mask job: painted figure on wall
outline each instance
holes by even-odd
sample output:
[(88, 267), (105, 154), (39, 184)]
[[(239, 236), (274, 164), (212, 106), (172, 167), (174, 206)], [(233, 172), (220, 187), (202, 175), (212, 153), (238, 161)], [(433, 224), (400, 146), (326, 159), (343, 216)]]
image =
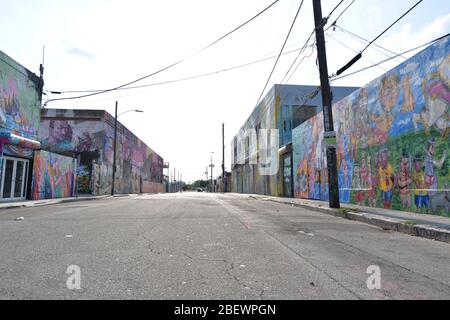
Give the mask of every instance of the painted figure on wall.
[(361, 169), (359, 163), (355, 160), (353, 171), (352, 189), (355, 191), (355, 198), (356, 204), (360, 205), (364, 205), (364, 192), (362, 189), (362, 184)]
[(425, 158), (425, 182), (430, 189), (430, 195), (434, 195), (438, 187), (438, 179), (435, 173), (435, 167), (439, 169), (441, 168), (445, 160), (447, 150), (444, 150), (444, 154), (440, 160), (435, 160), (436, 146), (436, 142), (434, 138), (430, 138), (432, 139), (428, 140), (427, 147), (425, 150), (426, 155)]
[(411, 196), (410, 187), (413, 182), (410, 172), (411, 168), (410, 167), (411, 160), (404, 150), (401, 157), (400, 166), (400, 172), (397, 173), (397, 182), (399, 189), (399, 193), (401, 201), (402, 208), (409, 211), (411, 210)]
[(414, 159), (414, 170), (412, 174), (412, 179), (415, 185), (415, 190), (414, 192), (415, 196), (415, 200), (416, 212), (420, 213), (424, 213), (422, 209), (425, 209), (425, 213), (428, 213), (430, 209), (430, 201), (428, 193), (428, 186), (425, 179), (425, 173), (423, 169), (423, 160), (421, 155), (417, 154)]
[(381, 198), (384, 208), (387, 209), (391, 207), (391, 204), (393, 195), (393, 191), (395, 183), (395, 177), (393, 169), (389, 161), (389, 153), (388, 149), (384, 148), (378, 152), (378, 174), (377, 178), (378, 186), (381, 191)]
[(425, 107), (418, 113), (414, 114), (413, 118), (414, 130), (419, 131), (419, 122), (423, 125), (426, 135), (430, 134), (430, 129), (434, 126), (440, 130), (442, 137), (446, 137), (448, 133), (449, 123), (450, 87), (450, 55), (448, 55), (440, 65), (438, 71), (430, 74), (423, 80), (422, 88), (425, 99)]
[(382, 109), (380, 113), (371, 115), (371, 119), (376, 125), (373, 131), (372, 137), (371, 144), (384, 144), (387, 140), (389, 132), (395, 117), (393, 114), (393, 110), (398, 98), (399, 93), (398, 86), (398, 80), (396, 75), (394, 74), (385, 77), (381, 80), (381, 84), (379, 94), (379, 100), (381, 103)]
[[(340, 199), (342, 203), (352, 203), (412, 212), (431, 213), (449, 217), (450, 200), (448, 188), (450, 176), (447, 153), (450, 148), (450, 141), (448, 137), (450, 94), (450, 36), (434, 44), (374, 81), (333, 105), (335, 112), (335, 129), (337, 133), (337, 156)], [(311, 126), (317, 119), (310, 119), (294, 129), (293, 135), (299, 142), (293, 141), (294, 166), (300, 167), (304, 160), (312, 160), (309, 166), (317, 167), (315, 149), (310, 146), (318, 144), (312, 137)], [(295, 189), (298, 190), (299, 181), (295, 180)], [(351, 188), (351, 196), (345, 191)], [(351, 113), (346, 112), (351, 105)], [(318, 136), (324, 136), (322, 130)], [(327, 186), (322, 186), (323, 191)]]
[(50, 120), (48, 130), (49, 134), (47, 138), (42, 141), (42, 144), (48, 147), (53, 150), (70, 150), (72, 146), (72, 138), (73, 132), (71, 127), (67, 120)]
[(75, 151), (78, 152), (83, 152), (92, 150), (93, 142), (89, 132), (85, 131), (82, 135), (77, 137), (78, 141), (76, 146), (75, 147)]

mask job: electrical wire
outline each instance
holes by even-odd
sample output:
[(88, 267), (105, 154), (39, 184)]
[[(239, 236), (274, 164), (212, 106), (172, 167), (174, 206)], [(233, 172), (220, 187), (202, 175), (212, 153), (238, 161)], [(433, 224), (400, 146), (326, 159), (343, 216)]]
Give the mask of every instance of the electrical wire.
[[(358, 53), (357, 51), (351, 48), (343, 42), (337, 39), (336, 38), (329, 34), (327, 34), (327, 36), (343, 46), (354, 53)], [(375, 63), (374, 61), (368, 58), (364, 57), (363, 57), (364, 59), (373, 64)], [(378, 66), (386, 72), (388, 71), (388, 70), (380, 66)], [(389, 58), (391, 58), (390, 56)]]
[(334, 77), (338, 76), (347, 70), (361, 58), (363, 53), (366, 50), (378, 39), (394, 26), (394, 25), (402, 19), (410, 12), (422, 2), (424, 0), (419, 0), (418, 2), (409, 9), (396, 20), (389, 26), (385, 29), (371, 41), (369, 42), (365, 48), (361, 51), (345, 65), (342, 67), (331, 76)]
[[(186, 77), (160, 82), (136, 86), (121, 88), (115, 91), (137, 89), (162, 85), (186, 81), (209, 76), (242, 68), (246, 67), (263, 62), (271, 60), (277, 57), (277, 55), (272, 56), (260, 59), (246, 63), (210, 72)], [(60, 93), (77, 93), (94, 92), (98, 92), (103, 90), (80, 90), (78, 91), (63, 91)], [(301, 48), (296, 48), (298, 49), (291, 50), (283, 53), (282, 55), (287, 55), (301, 50)], [(110, 98), (106, 99), (96, 101), (110, 100)], [(48, 91), (51, 93), (52, 91)]]
[[(308, 44), (314, 34), (314, 30), (313, 30), (308, 38), (305, 42), (303, 46), (294, 60), (290, 66), (288, 70), (281, 81), (281, 83), (283, 83), (285, 79), (288, 75), (291, 70), (296, 62), (300, 56), (306, 49), (308, 46)], [(301, 63), (304, 59), (306, 57), (303, 57), (303, 59), (299, 62)]]
[(408, 10), (401, 16), (396, 20), (389, 26), (384, 30), (376, 37), (371, 41), (367, 44), (367, 46), (360, 52), (362, 53), (371, 45), (389, 30), (398, 22), (401, 20), (410, 12), (422, 2), (424, 0), (420, 0)]
[(286, 44), (288, 40), (294, 25), (295, 25), (296, 20), (303, 5), (304, 1), (305, 0), (301, 0), (300, 4), (295, 16), (288, 33), (283, 44), (281, 49), (276, 60), (267, 80), (264, 87), (259, 96), (255, 105), (257, 107), (259, 103), (271, 78), (279, 60), (282, 54)]
[[(334, 25), (343, 32), (349, 35), (365, 44), (369, 43), (370, 41), (350, 31), (345, 29), (342, 27), (338, 25)], [(398, 55), (397, 54), (397, 53), (384, 47), (379, 45), (375, 43), (373, 43), (373, 47), (374, 46), (385, 51), (390, 53), (391, 55), (389, 55), (384, 52), (380, 50), (374, 49), (378, 52), (386, 56), (387, 57), (392, 57), (392, 55)], [(407, 58), (403, 56), (399, 56), (406, 60)]]
[[(342, 76), (336, 77), (332, 77), (331, 81), (335, 81), (367, 70), (394, 59), (396, 57), (390, 57), (370, 66), (363, 68), (360, 69), (348, 74)], [(414, 48), (410, 49), (398, 54), (397, 56), (400, 56), (414, 51), (438, 41), (450, 36), (450, 32), (445, 35), (440, 37), (423, 44)]]
[(53, 99), (48, 100), (44, 103), (43, 107), (45, 107), (48, 103), (52, 101), (67, 100), (78, 99), (87, 97), (101, 94), (116, 90), (130, 85), (148, 78), (160, 73), (171, 68), (200, 53), (206, 50), (225, 38), (238, 30), (257, 18), (276, 4), (280, 0), (276, 0), (254, 16), (238, 26), (217, 39), (206, 46), (198, 50), (192, 54), (173, 63), (169, 65), (154, 72), (124, 84), (116, 87), (98, 92), (83, 95), (74, 97), (69, 97)]
[(325, 31), (329, 31), (327, 30), (333, 27), (336, 26), (337, 21), (341, 18), (342, 15), (354, 4), (355, 0), (353, 0), (340, 14), (334, 21)]
[(334, 12), (344, 1), (345, 0), (341, 0), (332, 10), (328, 15), (326, 18), (326, 20), (328, 20)]

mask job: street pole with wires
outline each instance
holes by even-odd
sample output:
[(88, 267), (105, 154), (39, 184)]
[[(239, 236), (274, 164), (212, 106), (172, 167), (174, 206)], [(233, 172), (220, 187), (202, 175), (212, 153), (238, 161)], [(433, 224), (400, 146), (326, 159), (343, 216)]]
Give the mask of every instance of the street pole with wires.
[(111, 196), (114, 196), (115, 190), (115, 184), (116, 164), (116, 154), (117, 134), (117, 120), (118, 114), (117, 116), (118, 105), (118, 101), (116, 101), (115, 106), (115, 111), (114, 130), (114, 136), (113, 155), (113, 160), (112, 177), (112, 181)]
[(224, 194), (226, 190), (225, 189), (225, 146), (224, 141), (225, 137), (224, 128), (224, 123), (222, 123), (222, 191)]
[(323, 27), (326, 22), (322, 15), (321, 2), (320, 0), (313, 0), (313, 7), (315, 24), (316, 42), (318, 54), (318, 59), (320, 76), (324, 123), (324, 141), (326, 144), (326, 149), (328, 176), (329, 192), (329, 204), (330, 208), (340, 208), (339, 191), (337, 170), (336, 143), (336, 134), (334, 130), (332, 110), (332, 96), (328, 74), (325, 40)]

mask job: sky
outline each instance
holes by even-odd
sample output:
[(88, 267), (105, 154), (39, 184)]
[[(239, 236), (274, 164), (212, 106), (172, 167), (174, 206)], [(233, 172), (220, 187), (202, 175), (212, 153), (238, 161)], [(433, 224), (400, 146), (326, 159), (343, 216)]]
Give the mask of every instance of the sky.
[[(49, 91), (75, 91), (109, 89), (150, 74), (184, 58), (182, 63), (135, 84), (140, 85), (155, 84), (217, 71), (277, 55), (282, 47), (300, 4), (302, 0), (280, 0), (271, 8), (249, 24), (199, 54), (195, 53), (255, 15), (275, 0), (129, 0), (125, 1), (113, 0), (0, 0), (0, 49), (32, 72), (39, 74), (39, 64), (44, 62), (45, 100), (80, 95), (76, 93), (50, 94)], [(120, 116), (119, 120), (168, 162), (186, 182), (204, 178), (206, 168), (212, 159), (215, 165), (214, 176), (220, 175), (222, 156), (222, 123), (225, 123), (226, 169), (230, 170), (230, 142), (255, 107), (275, 62), (274, 58), (248, 66), (185, 81), (173, 82), (136, 89), (116, 91), (81, 99), (48, 102), (47, 108), (82, 109), (102, 109), (114, 114), (115, 101), (118, 101), (119, 112), (140, 108), (144, 113), (129, 112)], [(406, 51), (450, 32), (450, 1), (424, 0), (417, 7), (378, 40), (377, 44), (397, 53)], [(416, 0), (356, 0), (337, 21), (338, 26), (370, 41), (418, 1)], [(304, 53), (306, 57), (287, 81), (281, 82), (298, 52), (282, 55), (264, 93), (277, 83), (319, 85), (319, 73), (315, 62), (317, 53), (311, 45)], [(331, 28), (326, 32), (328, 67), (330, 75), (344, 65), (365, 47), (364, 43), (341, 30)], [(301, 48), (314, 28), (312, 0), (305, 0), (287, 43), (285, 51)], [(405, 60), (400, 57), (374, 68), (336, 81), (332, 85), (347, 86), (363, 86)], [(372, 45), (348, 73), (386, 59), (386, 53)], [(323, 16), (327, 15), (341, 0), (322, 0)], [(344, 0), (331, 17), (331, 23), (353, 0)], [(404, 55), (410, 58), (417, 51)]]

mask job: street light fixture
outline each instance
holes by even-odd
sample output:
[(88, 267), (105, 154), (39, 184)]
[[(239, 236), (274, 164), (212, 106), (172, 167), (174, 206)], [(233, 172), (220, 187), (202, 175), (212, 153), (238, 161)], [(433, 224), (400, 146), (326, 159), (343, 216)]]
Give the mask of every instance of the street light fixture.
[(118, 115), (117, 113), (118, 109), (118, 103), (116, 100), (115, 109), (115, 113), (114, 130), (114, 134), (113, 155), (113, 165), (112, 178), (112, 182), (111, 195), (114, 196), (115, 190), (115, 183), (116, 163), (116, 154), (117, 134), (117, 120), (118, 116), (125, 114), (123, 113), (132, 112), (136, 112), (141, 113), (144, 111), (140, 110), (128, 110), (123, 112)]

